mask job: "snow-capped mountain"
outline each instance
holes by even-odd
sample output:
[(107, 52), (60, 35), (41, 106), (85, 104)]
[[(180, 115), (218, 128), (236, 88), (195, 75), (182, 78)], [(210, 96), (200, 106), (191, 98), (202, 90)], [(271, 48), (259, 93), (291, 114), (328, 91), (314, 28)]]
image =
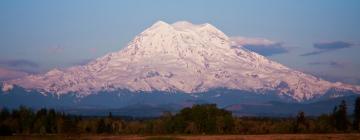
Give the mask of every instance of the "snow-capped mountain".
[(124, 48), (117, 52), (110, 53), (85, 65), (72, 67), (62, 70), (54, 69), (44, 74), (25, 76), (27, 77), (4, 82), (3, 90), (9, 90), (10, 85), (17, 85), (26, 89), (31, 89), (40, 91), (45, 94), (52, 93), (57, 95), (61, 95), (69, 93), (75, 93), (79, 96), (85, 96), (102, 91), (115, 91), (121, 89), (126, 89), (132, 91), (153, 91), (182, 92), (192, 94), (208, 91), (212, 89), (221, 88), (249, 91), (260, 94), (266, 94), (270, 91), (274, 91), (280, 96), (286, 96), (298, 101), (310, 100), (325, 94), (329, 90), (360, 92), (360, 87), (341, 83), (332, 83), (287, 67), (268, 59), (265, 57), (241, 47), (233, 47), (230, 39), (222, 32), (208, 23), (199, 25), (195, 25), (191, 23), (183, 21), (170, 24), (159, 21), (138, 35)]

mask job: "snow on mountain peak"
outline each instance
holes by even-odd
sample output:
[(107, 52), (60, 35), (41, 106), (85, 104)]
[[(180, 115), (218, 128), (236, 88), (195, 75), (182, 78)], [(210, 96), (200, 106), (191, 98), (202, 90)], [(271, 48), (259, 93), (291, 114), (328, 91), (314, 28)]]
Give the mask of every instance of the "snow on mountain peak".
[(174, 23), (173, 22), (172, 26), (178, 28), (190, 28), (194, 26), (197, 26), (187, 21), (179, 21)]
[(131, 91), (151, 91), (155, 90), (164, 91), (176, 91), (188, 93), (194, 93), (207, 91), (216, 88), (224, 88), (251, 91), (258, 93), (266, 93), (266, 91), (276, 91), (279, 96), (288, 96), (299, 101), (311, 99), (324, 94), (330, 89), (334, 88), (354, 91), (359, 93), (360, 87), (343, 84), (334, 84), (286, 67), (265, 57), (244, 48), (232, 47), (230, 39), (222, 32), (210, 24), (204, 24), (196, 25), (186, 21), (182, 21), (171, 24), (162, 21), (158, 21), (150, 27), (138, 35), (123, 49), (117, 52), (110, 53), (93, 61), (86, 65), (73, 67), (63, 70), (54, 69), (45, 74), (27, 76), (21, 79), (6, 81), (9, 84), (15, 84), (28, 89), (34, 89), (46, 92), (58, 94), (64, 94), (72, 92), (77, 93), (81, 96), (85, 96), (94, 93), (105, 90), (110, 91), (121, 89), (127, 89)]
[(155, 27), (158, 26), (169, 26), (169, 24), (163, 21), (160, 20), (156, 22), (151, 26)]
[(185, 21), (179, 21), (177, 22), (176, 22), (170, 25), (173, 27), (178, 30), (197, 30), (206, 28), (210, 28), (218, 30), (216, 28), (208, 23), (198, 25), (190, 23), (191, 22)]
[(125, 48), (126, 52), (127, 52), (133, 56), (132, 58), (136, 59), (136, 57), (143, 57), (144, 55), (148, 56), (153, 54), (162, 53), (175, 56), (184, 55), (189, 52), (193, 52), (200, 47), (206, 48), (215, 47), (220, 47), (229, 48), (229, 38), (223, 33), (212, 25), (208, 24), (195, 25), (191, 23), (185, 21), (177, 22), (171, 25), (161, 21), (158, 21), (149, 28), (144, 31), (134, 38), (134, 40), (130, 42), (127, 48)]
[(144, 32), (151, 30), (155, 31), (167, 29), (165, 28), (172, 28), (171, 25), (170, 25), (167, 23), (162, 21), (158, 21), (155, 23), (150, 27), (146, 30)]

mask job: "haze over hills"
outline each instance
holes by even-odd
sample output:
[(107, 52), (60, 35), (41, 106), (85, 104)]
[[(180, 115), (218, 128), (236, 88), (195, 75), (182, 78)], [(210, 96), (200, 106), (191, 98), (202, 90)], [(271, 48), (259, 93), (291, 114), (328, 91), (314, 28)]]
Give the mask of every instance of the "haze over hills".
[(35, 91), (47, 96), (48, 95), (60, 97), (70, 94), (76, 96), (80, 100), (84, 99), (89, 96), (99, 95), (105, 92), (118, 93), (122, 91), (126, 91), (126, 93), (134, 93), (145, 92), (150, 94), (153, 92), (160, 92), (166, 94), (186, 94), (186, 100), (195, 97), (204, 96), (204, 93), (213, 92), (212, 97), (216, 97), (215, 103), (223, 98), (232, 103), (236, 104), (237, 99), (233, 99), (229, 96), (224, 95), (220, 88), (228, 91), (240, 98), (246, 91), (246, 98), (255, 94), (257, 98), (262, 96), (267, 98), (269, 96), (289, 101), (302, 102), (320, 99), (324, 97), (335, 97), (349, 94), (356, 94), (360, 93), (360, 86), (351, 85), (338, 82), (334, 83), (301, 72), (287, 67), (274, 61), (270, 60), (263, 56), (239, 46), (233, 46), (229, 37), (215, 27), (208, 23), (197, 25), (184, 21), (169, 24), (162, 21), (158, 21), (150, 27), (138, 35), (124, 48), (117, 52), (110, 53), (104, 56), (92, 61), (85, 65), (72, 67), (63, 70), (55, 69), (43, 74), (33, 75), (26, 76), (18, 79), (8, 80), (3, 83), (3, 92), (10, 92), (15, 85), (27, 91)]

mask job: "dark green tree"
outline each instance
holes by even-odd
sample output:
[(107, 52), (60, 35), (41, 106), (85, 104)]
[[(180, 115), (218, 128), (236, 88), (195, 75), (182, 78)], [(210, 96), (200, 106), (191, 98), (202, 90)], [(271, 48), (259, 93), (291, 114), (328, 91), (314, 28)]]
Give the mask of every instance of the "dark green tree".
[(6, 108), (2, 108), (0, 114), (0, 136), (5, 136), (12, 135), (13, 132), (12, 131), (10, 125), (6, 123), (11, 117), (10, 115), (11, 115), (9, 110)]
[(354, 113), (353, 128), (355, 130), (359, 130), (360, 116), (360, 97), (357, 97), (355, 101), (354, 108)]
[(108, 117), (110, 119), (114, 118), (113, 117), (112, 112), (109, 112)]
[(4, 120), (10, 116), (10, 111), (6, 108), (2, 108), (0, 114), (0, 120)]
[(308, 130), (309, 126), (309, 125), (306, 119), (305, 114), (303, 111), (299, 111), (301, 112), (298, 112), (296, 119), (295, 125), (294, 128), (294, 132), (296, 133), (300, 132), (304, 132)]
[(48, 112), (46, 119), (46, 132), (49, 133), (53, 133), (57, 132), (56, 121), (56, 113), (54, 109), (50, 109)]
[(177, 132), (194, 134), (199, 133), (203, 134), (224, 133), (231, 132), (233, 127), (234, 121), (231, 112), (222, 109), (218, 109), (215, 104), (204, 104), (200, 105), (195, 105), (190, 108), (185, 108), (181, 110), (179, 114), (175, 115), (174, 120), (174, 125), (175, 129)]
[(335, 124), (336, 129), (340, 131), (346, 131), (348, 129), (349, 121), (347, 117), (347, 108), (346, 101), (344, 100), (342, 100), (340, 105), (338, 107), (334, 114)]

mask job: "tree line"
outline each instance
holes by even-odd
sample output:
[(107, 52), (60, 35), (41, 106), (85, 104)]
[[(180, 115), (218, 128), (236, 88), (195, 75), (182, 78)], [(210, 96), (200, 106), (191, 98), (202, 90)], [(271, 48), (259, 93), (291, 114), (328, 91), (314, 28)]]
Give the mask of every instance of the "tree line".
[(315, 117), (308, 117), (304, 112), (300, 111), (296, 117), (279, 118), (261, 117), (234, 117), (231, 112), (219, 108), (214, 104), (207, 104), (195, 105), (191, 107), (183, 109), (176, 114), (165, 112), (161, 117), (152, 119), (145, 119), (127, 120), (121, 117), (113, 116), (111, 112), (105, 117), (85, 117), (57, 112), (53, 109), (42, 109), (35, 111), (29, 108), (22, 106), (11, 111), (5, 108), (1, 109), (0, 116), (0, 135), (9, 135), (18, 134), (22, 135), (33, 134), (121, 134), (259, 134), (282, 133), (332, 133), (359, 132), (360, 116), (360, 96), (355, 100), (355, 108), (353, 114), (348, 116), (346, 102), (343, 100), (332, 112)]

